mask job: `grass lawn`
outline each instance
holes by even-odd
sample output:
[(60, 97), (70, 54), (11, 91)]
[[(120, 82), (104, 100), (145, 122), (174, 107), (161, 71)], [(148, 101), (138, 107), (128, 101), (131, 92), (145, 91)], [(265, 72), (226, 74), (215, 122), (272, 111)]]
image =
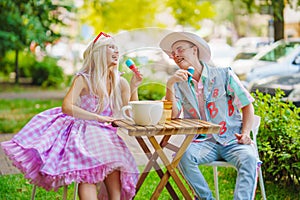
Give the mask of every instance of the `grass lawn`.
[[(33, 186), (25, 179), (24, 179), (22, 174), (18, 174), (14, 175), (8, 175), (0, 176), (0, 200), (17, 200), (30, 199)], [(235, 170), (231, 168), (219, 168), (219, 184), (220, 196), (221, 200), (228, 200), (233, 199), (233, 194), (235, 182), (236, 174)], [(265, 182), (266, 192), (268, 200), (299, 200), (299, 194), (295, 193), (293, 189), (280, 186), (274, 184), (270, 182)], [(153, 191), (158, 183), (158, 178), (157, 174), (153, 171), (151, 171), (143, 185), (140, 189), (135, 198), (135, 199), (140, 200), (149, 200)], [(63, 188), (60, 188), (57, 193), (52, 191), (48, 192), (41, 188), (37, 188), (36, 199), (47, 200), (61, 199), (63, 192)], [(213, 178), (212, 167), (202, 166), (200, 167), (202, 172), (206, 178), (211, 189), (214, 190), (213, 182)], [(172, 200), (167, 190), (165, 188), (161, 194), (159, 200)], [(74, 188), (74, 183), (68, 187), (68, 199), (72, 199)], [(175, 185), (171, 177), (170, 181), (180, 199), (184, 199), (183, 198), (179, 190)], [(260, 200), (261, 198), (259, 186), (256, 192), (257, 194), (255, 200)]]
[(13, 99), (0, 99), (0, 133), (15, 133), (19, 131), (34, 115), (47, 109), (52, 108), (57, 106), (61, 106), (62, 102), (62, 100), (45, 100), (17, 99), (11, 100)]

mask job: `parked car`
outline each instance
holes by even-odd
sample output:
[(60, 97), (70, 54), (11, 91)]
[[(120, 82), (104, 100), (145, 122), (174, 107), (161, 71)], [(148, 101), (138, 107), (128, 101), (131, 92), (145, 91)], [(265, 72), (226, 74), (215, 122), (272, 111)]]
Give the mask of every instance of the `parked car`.
[(299, 47), (295, 49), (295, 50), (279, 60), (275, 64), (271, 64), (257, 68), (254, 68), (247, 74), (246, 79), (246, 84), (251, 84), (251, 82), (267, 77), (279, 75), (291, 75), (300, 72), (300, 44)]
[(256, 51), (242, 51), (238, 53), (237, 53), (233, 60), (233, 62), (237, 61), (238, 60), (245, 60), (253, 58), (258, 52)]
[(262, 48), (268, 46), (274, 42), (273, 38), (265, 37), (243, 37), (241, 38), (240, 38), (235, 42), (233, 46), (238, 54), (241, 53), (246, 53), (248, 56), (249, 54), (250, 53), (255, 54), (259, 52)]
[(234, 47), (239, 51), (243, 51), (247, 49), (258, 49), (262, 47), (267, 46), (273, 42), (273, 38), (265, 37), (243, 37), (241, 38), (240, 38), (235, 42)]
[(300, 72), (292, 75), (287, 75), (273, 76), (259, 80), (251, 84), (252, 85), (248, 88), (250, 92), (254, 92), (257, 90), (265, 94), (275, 95), (277, 89), (280, 88), (285, 94), (285, 98), (282, 100), (286, 100), (291, 101), (298, 107), (300, 107)]
[[(294, 62), (297, 58), (300, 52), (300, 38), (295, 39), (280, 40), (272, 44), (261, 51), (251, 59), (244, 59), (238, 60), (232, 63), (231, 67), (239, 77), (242, 80), (246, 81), (246, 84), (256, 79), (274, 75), (289, 74), (296, 73), (299, 69), (300, 65)], [(266, 68), (265, 70), (259, 71), (255, 70)]]
[(242, 37), (236, 41), (233, 47), (235, 48), (236, 54), (233, 60), (233, 64), (235, 62), (239, 62), (239, 60), (248, 60), (252, 58), (260, 51), (264, 48), (268, 46), (273, 43), (273, 39), (272, 38), (264, 37)]

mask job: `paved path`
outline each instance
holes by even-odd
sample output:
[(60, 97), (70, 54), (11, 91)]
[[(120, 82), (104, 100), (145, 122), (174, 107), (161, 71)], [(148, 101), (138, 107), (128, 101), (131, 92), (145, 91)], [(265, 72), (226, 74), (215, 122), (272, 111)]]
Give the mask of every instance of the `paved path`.
[[(0, 150), (0, 175), (13, 174), (20, 173), (20, 172), (17, 168), (13, 166), (11, 161), (7, 158), (2, 149), (1, 147)], [(15, 135), (13, 134), (0, 134), (0, 142), (2, 142), (10, 139)]]
[(37, 91), (27, 92), (8, 92), (0, 93), (0, 99), (63, 99), (63, 98), (66, 93), (65, 91), (53, 91), (35, 90)]

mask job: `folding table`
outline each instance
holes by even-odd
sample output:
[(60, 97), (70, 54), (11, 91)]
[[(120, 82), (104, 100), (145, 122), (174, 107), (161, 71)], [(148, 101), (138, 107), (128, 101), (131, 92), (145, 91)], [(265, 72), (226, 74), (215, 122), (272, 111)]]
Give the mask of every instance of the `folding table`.
[[(137, 193), (145, 180), (152, 167), (154, 168), (160, 178), (160, 181), (152, 195), (151, 199), (157, 199), (165, 186), (173, 199), (180, 199), (169, 182), (169, 178), (172, 177), (185, 199), (189, 199), (192, 200), (193, 198), (176, 172), (176, 169), (182, 156), (193, 139), (198, 134), (210, 134), (219, 132), (220, 127), (221, 126), (197, 119), (175, 119), (164, 122), (164, 124), (153, 125), (149, 126), (139, 126), (125, 120), (117, 120), (113, 122), (113, 125), (127, 130), (129, 135), (130, 136), (134, 136), (143, 150), (149, 160), (139, 178), (136, 188)], [(180, 145), (175, 145), (168, 141), (173, 135), (185, 135), (185, 138)], [(175, 152), (174, 156), (170, 160), (167, 156), (164, 149), (168, 149)], [(164, 173), (157, 161), (159, 157), (166, 168), (166, 172)], [(144, 139), (148, 139), (154, 150), (152, 153)], [(163, 136), (159, 143), (156, 136)]]

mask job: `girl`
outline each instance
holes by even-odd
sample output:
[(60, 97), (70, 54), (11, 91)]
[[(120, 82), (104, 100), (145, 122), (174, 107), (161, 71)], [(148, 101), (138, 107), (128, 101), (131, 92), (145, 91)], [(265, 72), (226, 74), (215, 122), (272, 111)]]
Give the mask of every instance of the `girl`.
[(87, 48), (84, 53), (84, 62), (83, 67), (76, 75), (70, 88), (65, 97), (61, 108), (59, 107), (47, 110), (37, 115), (10, 141), (3, 142), (1, 145), (7, 155), (13, 162), (15, 166), (19, 168), (32, 183), (48, 190), (56, 190), (63, 185), (67, 185), (73, 182), (79, 182), (79, 195), (80, 199), (92, 200), (97, 198), (96, 183), (103, 182), (98, 198), (108, 198), (112, 200), (121, 199), (131, 199), (135, 194), (135, 187), (138, 176), (138, 170), (133, 157), (123, 141), (117, 134), (117, 129), (112, 127), (110, 123), (121, 116), (119, 111), (121, 107), (128, 104), (129, 100), (137, 100), (137, 88), (142, 80), (142, 75), (138, 73), (132, 77), (130, 84), (120, 76), (118, 69), (119, 55), (118, 49), (114, 42), (113, 38), (106, 34), (101, 32)]

